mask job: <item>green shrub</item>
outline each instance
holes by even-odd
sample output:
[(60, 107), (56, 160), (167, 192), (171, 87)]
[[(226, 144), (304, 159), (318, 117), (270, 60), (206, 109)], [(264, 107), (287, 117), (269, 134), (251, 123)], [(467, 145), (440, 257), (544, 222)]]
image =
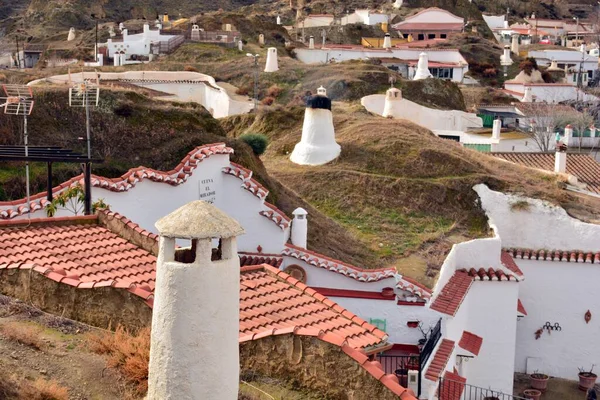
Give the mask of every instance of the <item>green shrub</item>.
[(268, 139), (265, 135), (261, 134), (254, 134), (250, 133), (246, 134), (240, 136), (240, 139), (250, 146), (255, 154), (260, 156), (265, 152), (268, 145)]

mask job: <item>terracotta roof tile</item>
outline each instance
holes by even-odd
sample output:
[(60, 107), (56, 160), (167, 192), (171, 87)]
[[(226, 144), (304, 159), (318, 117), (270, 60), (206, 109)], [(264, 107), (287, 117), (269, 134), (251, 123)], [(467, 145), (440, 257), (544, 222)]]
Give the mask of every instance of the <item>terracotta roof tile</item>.
[(588, 252), (577, 250), (543, 250), (521, 249), (504, 249), (513, 257), (519, 259), (527, 259), (543, 261), (555, 261), (579, 263), (589, 263), (600, 264), (600, 252)]
[(450, 358), (454, 348), (455, 342), (447, 339), (443, 339), (440, 344), (425, 374), (426, 378), (433, 381), (437, 381), (441, 375), (445, 368)]
[(475, 355), (478, 355), (480, 351), (483, 342), (483, 338), (468, 331), (464, 331), (460, 340), (458, 346), (466, 350)]
[(473, 281), (473, 277), (469, 276), (467, 272), (457, 270), (448, 282), (442, 289), (437, 297), (432, 303), (430, 308), (439, 312), (454, 316), (460, 305), (464, 299)]
[(442, 385), (440, 389), (440, 399), (449, 400), (460, 400), (465, 387), (467, 379), (461, 376), (456, 373), (450, 371), (446, 371), (444, 375), (444, 379), (442, 381)]
[(520, 299), (518, 299), (517, 305), (517, 309), (518, 313), (522, 314), (526, 316), (527, 314), (526, 310), (523, 305)]
[(504, 267), (508, 268), (511, 272), (515, 273), (518, 277), (523, 277), (523, 273), (516, 263), (515, 263), (513, 258), (510, 254), (505, 251), (502, 251), (501, 256), (501, 262)]
[[(587, 189), (594, 193), (600, 194), (600, 164), (592, 157), (586, 154), (580, 154), (568, 153), (567, 160), (566, 172), (571, 175), (577, 177), (578, 181), (587, 185)], [(555, 163), (555, 153), (524, 153), (508, 152), (506, 153), (489, 153), (495, 157), (528, 167), (550, 171), (554, 171)]]

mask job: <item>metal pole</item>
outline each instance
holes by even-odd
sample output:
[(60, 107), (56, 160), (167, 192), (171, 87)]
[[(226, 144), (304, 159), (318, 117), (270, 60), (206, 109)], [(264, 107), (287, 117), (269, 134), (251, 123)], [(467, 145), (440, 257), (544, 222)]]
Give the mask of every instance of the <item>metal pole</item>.
[(87, 156), (88, 160), (85, 165), (84, 184), (85, 182), (85, 215), (91, 215), (91, 151), (90, 128), (90, 120), (89, 99), (87, 87), (84, 90), (84, 97), (86, 113), (86, 123), (87, 145)]
[(21, 69), (21, 63), (20, 59), (19, 48), (18, 35), (15, 36), (16, 44), (16, 48), (17, 64), (17, 68), (20, 69)]
[(52, 162), (48, 162), (47, 165), (47, 200), (51, 203), (53, 199), (52, 186)]
[(258, 82), (259, 78), (258, 61), (258, 57), (256, 54), (254, 57), (255, 74), (254, 85), (254, 107), (256, 113), (258, 110)]
[(97, 64), (98, 60), (98, 21), (96, 17), (95, 32), (95, 61)]
[[(29, 166), (29, 162), (27, 159), (26, 164), (26, 196), (27, 200), (28, 218), (32, 217), (31, 216), (31, 212), (30, 207), (31, 207), (30, 200), (30, 181)], [(27, 106), (25, 102), (24, 107), (25, 107), (24, 118), (24, 138), (25, 156), (28, 160), (28, 143), (27, 120)]]

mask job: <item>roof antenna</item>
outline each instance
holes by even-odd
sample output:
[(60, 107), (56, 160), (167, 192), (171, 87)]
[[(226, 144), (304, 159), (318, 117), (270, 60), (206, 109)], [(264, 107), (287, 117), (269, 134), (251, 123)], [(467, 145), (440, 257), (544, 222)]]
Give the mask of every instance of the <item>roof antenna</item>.
[(85, 107), (86, 123), (87, 153), (87, 160), (85, 163), (84, 175), (85, 197), (84, 206), (85, 204), (85, 215), (89, 215), (92, 213), (91, 200), (91, 143), (90, 120), (90, 106), (98, 106), (99, 98), (99, 73), (95, 70), (92, 78), (86, 79), (85, 74), (82, 69), (81, 76), (81, 82), (75, 83), (71, 78), (71, 74), (69, 69), (69, 83), (71, 87), (69, 89), (69, 107)]
[[(6, 96), (4, 97), (0, 97), (0, 103), (4, 101), (0, 106), (4, 108), (4, 113), (10, 115), (23, 115), (24, 121), (23, 129), (24, 135), (24, 143), (25, 157), (28, 158), (28, 145), (27, 118), (31, 113), (34, 105), (33, 94), (30, 87), (25, 85), (10, 84), (6, 84), (1, 86)], [(26, 159), (26, 189), (27, 209), (28, 219), (31, 220), (30, 186), (29, 161)]]

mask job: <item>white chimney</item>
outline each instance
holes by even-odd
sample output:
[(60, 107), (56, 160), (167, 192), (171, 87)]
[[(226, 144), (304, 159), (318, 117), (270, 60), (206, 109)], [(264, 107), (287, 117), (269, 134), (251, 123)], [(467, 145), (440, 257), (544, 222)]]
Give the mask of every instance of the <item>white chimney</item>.
[(384, 38), (383, 47), (384, 49), (388, 49), (392, 47), (391, 39), (391, 35), (388, 33), (386, 33)]
[(536, 19), (535, 13), (532, 13), (531, 15), (531, 19)]
[(238, 49), (239, 51), (243, 51), (243, 43), (241, 39), (239, 39), (238, 42)]
[(592, 125), (590, 128), (590, 137), (594, 138), (595, 136), (596, 138), (596, 130), (597, 130), (595, 126), (596, 125)]
[(503, 53), (501, 57), (501, 65), (508, 65), (512, 64), (511, 54), (510, 48), (507, 44), (505, 47), (504, 45)]
[(191, 34), (191, 40), (194, 41), (199, 41), (200, 39), (200, 29), (198, 25), (196, 24), (195, 23), (192, 27)]
[(521, 98), (521, 102), (526, 102), (530, 103), (534, 101), (533, 100), (532, 90), (530, 86), (525, 86), (524, 89), (524, 94), (522, 100)]
[(566, 146), (561, 146), (557, 144), (555, 155), (555, 172), (558, 173), (566, 173), (566, 167), (567, 157)]
[(573, 129), (571, 125), (569, 124), (565, 127), (564, 132), (564, 136), (563, 141), (567, 146), (571, 144), (571, 141), (573, 137)]
[(294, 218), (292, 222), (291, 233), (291, 240), (293, 245), (306, 249), (307, 247), (308, 223), (307, 218), (308, 212), (302, 208), (298, 208), (293, 211)]
[(276, 19), (276, 21), (277, 25), (281, 25), (281, 17), (278, 15)]
[(500, 139), (502, 123), (500, 119), (496, 119), (493, 121), (492, 138), (493, 139)]
[(121, 30), (121, 31), (125, 29), (124, 23), (120, 22), (122, 23), (119, 23), (119, 30)]
[(314, 49), (315, 47), (315, 45), (314, 36), (310, 36), (309, 41), (309, 49)]
[(71, 41), (75, 40), (76, 36), (75, 32), (75, 28), (71, 27), (69, 31), (67, 41)]
[(120, 65), (121, 61), (120, 54), (118, 51), (113, 55), (113, 66), (120, 66), (121, 64)]
[(120, 64), (121, 66), (125, 66), (126, 64), (126, 55), (125, 51), (122, 51), (120, 55)]
[(551, 64), (548, 69), (550, 71), (560, 71), (562, 70), (558, 67), (557, 62), (555, 59), (552, 59), (551, 62)]
[[(156, 222), (159, 235), (159, 251), (157, 259), (156, 284), (153, 310), (147, 400), (179, 399), (204, 400), (234, 400), (238, 399), (239, 379), (239, 290), (240, 266), (237, 251), (236, 237), (245, 232), (237, 222), (209, 203), (198, 200), (187, 204)], [(176, 248), (176, 239), (191, 240), (191, 247)], [(219, 240), (219, 248), (213, 249), (213, 240)]]
[(432, 76), (428, 68), (428, 57), (427, 53), (423, 52), (421, 53), (420, 53), (416, 71), (413, 80), (419, 80), (426, 79), (432, 77)]
[(266, 64), (264, 72), (275, 72), (279, 70), (278, 65), (277, 53), (277, 49), (273, 47), (272, 47), (268, 49), (267, 55)]
[(519, 36), (521, 36), (517, 33), (513, 33), (511, 36), (511, 50), (514, 54), (518, 55), (519, 53)]
[(402, 97), (402, 93), (399, 89), (395, 88), (391, 88), (386, 91), (385, 103), (383, 112), (382, 116), (388, 118), (401, 118), (403, 114), (401, 109)]
[(265, 43), (265, 39), (264, 34), (259, 34), (259, 45), (263, 46)]
[(148, 23), (144, 23), (143, 26), (143, 31), (145, 37), (146, 35), (150, 30), (150, 25)]
[(321, 165), (330, 162), (339, 156), (341, 148), (335, 140), (335, 134), (331, 109), (331, 100), (327, 98), (325, 88), (321, 87), (317, 91), (317, 95), (310, 98), (307, 102), (304, 119), (301, 141), (297, 143), (291, 155), (290, 160), (296, 164), (305, 165)]
[(503, 23), (504, 30), (505, 29), (509, 29), (509, 22), (508, 20), (504, 20)]
[(393, 7), (397, 9), (401, 8), (403, 4), (403, 0), (395, 0), (394, 5), (393, 3)]

